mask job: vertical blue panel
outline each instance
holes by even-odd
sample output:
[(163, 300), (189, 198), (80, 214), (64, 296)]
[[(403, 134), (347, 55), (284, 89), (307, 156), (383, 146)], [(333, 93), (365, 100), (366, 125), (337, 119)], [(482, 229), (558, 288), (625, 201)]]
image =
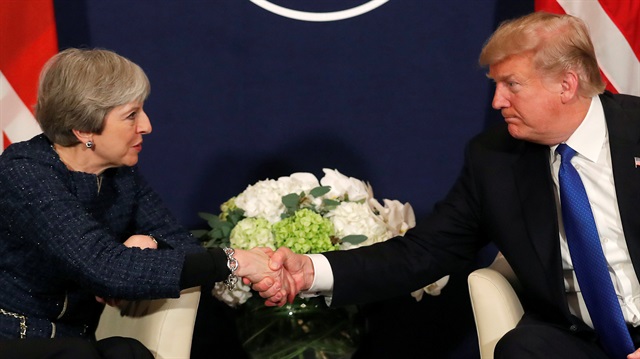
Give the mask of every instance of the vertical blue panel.
[(484, 126), (484, 113), (489, 99), (484, 71), (477, 66), (477, 54), (494, 25), (491, 1), (391, 1), (360, 17), (334, 22), (308, 22), (289, 19), (266, 11), (247, 0), (203, 1), (87, 1), (87, 13), (92, 45), (112, 49), (142, 65), (152, 81), (152, 94), (146, 106), (155, 130), (146, 140), (141, 162), (144, 172), (185, 224), (198, 226), (197, 211), (216, 211), (219, 204), (257, 180), (282, 176), (298, 170), (321, 174), (321, 168), (328, 167), (371, 182), (377, 197), (410, 201), (421, 216), (447, 191), (461, 164), (463, 144)]

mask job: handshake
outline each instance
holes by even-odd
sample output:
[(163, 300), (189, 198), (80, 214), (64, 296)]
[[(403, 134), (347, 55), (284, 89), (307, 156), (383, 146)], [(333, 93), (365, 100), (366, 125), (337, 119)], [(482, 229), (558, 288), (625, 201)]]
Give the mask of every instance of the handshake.
[(286, 247), (282, 247), (274, 251), (269, 248), (254, 248), (250, 250), (236, 250), (235, 256), (239, 264), (236, 275), (241, 278), (246, 285), (250, 285), (253, 290), (258, 292), (261, 297), (265, 299), (265, 306), (281, 306), (288, 302), (292, 302), (299, 292), (310, 288), (314, 280), (314, 265), (308, 256), (294, 253)]

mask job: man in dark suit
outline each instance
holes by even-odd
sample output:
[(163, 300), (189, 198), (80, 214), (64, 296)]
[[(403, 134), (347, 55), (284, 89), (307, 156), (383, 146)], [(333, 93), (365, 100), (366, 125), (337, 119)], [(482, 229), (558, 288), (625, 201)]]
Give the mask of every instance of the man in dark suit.
[[(296, 255), (283, 247), (272, 256), (273, 268), (283, 264), (296, 279), (297, 289), (310, 294), (328, 296), (334, 305), (366, 302), (413, 291), (474, 260), (476, 252), (492, 241), (510, 263), (522, 284), (525, 315), (517, 327), (502, 338), (496, 347), (496, 358), (596, 358), (619, 357), (640, 358), (638, 337), (634, 327), (640, 325), (640, 287), (637, 270), (640, 266), (640, 217), (636, 212), (640, 199), (640, 97), (603, 93), (605, 85), (599, 72), (593, 47), (584, 22), (572, 16), (534, 13), (501, 25), (487, 42), (480, 56), (480, 63), (489, 68), (488, 75), (496, 84), (492, 107), (501, 111), (506, 123), (477, 136), (467, 146), (463, 170), (447, 197), (437, 204), (432, 214), (404, 237), (350, 251), (340, 251), (308, 256)], [(630, 346), (614, 355), (602, 341), (603, 332), (593, 326), (594, 311), (585, 305), (586, 283), (577, 280), (574, 264), (578, 255), (567, 239), (559, 171), (562, 157), (555, 151), (559, 147), (570, 147), (578, 153), (570, 161), (577, 170), (587, 193), (605, 262), (605, 276), (615, 291), (613, 308), (623, 316), (622, 330), (631, 332)], [(267, 286), (258, 283), (253, 285), (267, 299), (271, 294)], [(277, 295), (270, 300), (277, 302), (283, 298)]]

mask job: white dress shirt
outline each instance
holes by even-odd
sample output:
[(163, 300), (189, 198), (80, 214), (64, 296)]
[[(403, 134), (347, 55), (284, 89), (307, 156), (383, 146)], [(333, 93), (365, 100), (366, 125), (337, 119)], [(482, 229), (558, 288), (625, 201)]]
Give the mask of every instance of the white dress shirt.
[[(624, 236), (615, 189), (607, 127), (603, 109), (599, 96), (594, 96), (588, 112), (582, 123), (565, 143), (577, 152), (571, 161), (581, 177), (590, 202), (604, 254), (608, 263), (608, 269), (626, 321), (636, 326), (640, 324), (640, 285), (632, 264)], [(575, 275), (563, 226), (560, 206), (557, 206), (560, 226), (560, 242), (564, 273), (564, 281), (571, 313), (583, 319), (588, 325), (593, 326)], [(550, 158), (551, 170), (555, 187), (556, 202), (560, 204), (558, 174), (561, 159), (561, 155), (555, 153), (556, 145), (550, 147), (551, 154)]]
[[(607, 128), (602, 104), (598, 96), (594, 96), (586, 117), (578, 128), (565, 143), (578, 152), (571, 161), (582, 179), (591, 205), (604, 254), (608, 263), (608, 267), (626, 322), (636, 326), (640, 325), (640, 284), (633, 268), (622, 228), (613, 176)], [(580, 291), (572, 264), (562, 222), (562, 215), (558, 204), (558, 218), (560, 226), (560, 242), (565, 286), (571, 313), (584, 320), (588, 325), (593, 326)], [(302, 296), (326, 295), (330, 304), (334, 280), (331, 267), (325, 256), (319, 254), (309, 255), (313, 262), (315, 274), (313, 285)], [(560, 204), (558, 174), (560, 163), (560, 156), (555, 153), (556, 145), (551, 147), (550, 165), (555, 188), (556, 203)]]

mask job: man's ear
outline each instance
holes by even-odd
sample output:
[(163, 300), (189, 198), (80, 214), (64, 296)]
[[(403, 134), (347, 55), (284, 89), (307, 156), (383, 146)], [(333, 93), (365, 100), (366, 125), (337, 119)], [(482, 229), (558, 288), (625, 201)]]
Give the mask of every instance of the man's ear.
[(566, 103), (577, 96), (578, 96), (579, 78), (577, 72), (570, 70), (565, 72), (562, 79), (561, 86), (562, 90), (560, 94), (562, 98), (563, 103)]

